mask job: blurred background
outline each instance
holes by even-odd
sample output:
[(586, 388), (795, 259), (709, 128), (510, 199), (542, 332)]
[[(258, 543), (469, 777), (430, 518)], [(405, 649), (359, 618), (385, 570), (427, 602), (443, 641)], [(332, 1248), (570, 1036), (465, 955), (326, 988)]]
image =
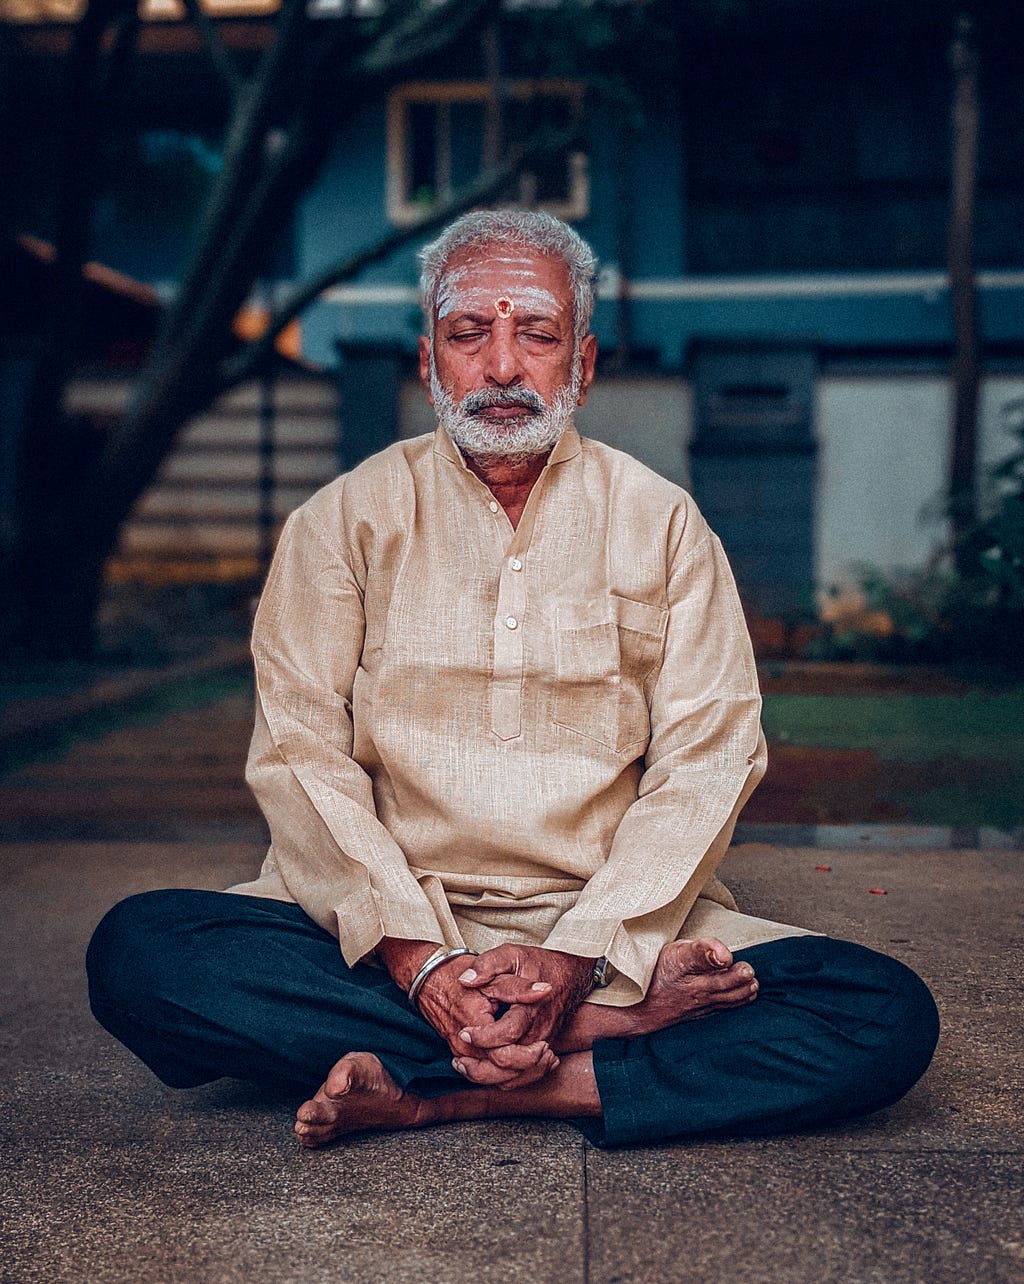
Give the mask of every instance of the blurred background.
[(1024, 790), (1024, 71), (1021, 7), (984, 0), (146, 0), (0, 0), (0, 652), (13, 767), (80, 718), (172, 690), (175, 708), (231, 698), (243, 726), (248, 617), (284, 516), (323, 483), (389, 442), (433, 427), (415, 376), (417, 247), (464, 208), (511, 203), (547, 209), (573, 223), (599, 254), (599, 378), (578, 425), (692, 490), (732, 559), (761, 664), (775, 765), (747, 813), (754, 823), (910, 823), (997, 830), (1020, 842)]

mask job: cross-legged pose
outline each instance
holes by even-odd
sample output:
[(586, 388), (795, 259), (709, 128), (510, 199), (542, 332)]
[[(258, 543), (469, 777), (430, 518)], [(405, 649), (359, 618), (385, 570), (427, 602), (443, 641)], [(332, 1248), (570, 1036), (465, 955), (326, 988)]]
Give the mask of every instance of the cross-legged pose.
[(423, 252), (421, 376), (439, 420), (435, 434), (395, 444), (320, 491), (287, 522), (255, 622), (256, 720), (247, 777), (270, 825), (272, 844), (258, 879), (225, 892), (156, 891), (122, 901), (98, 926), (88, 958), (95, 1015), (168, 1084), (187, 1088), (224, 1075), (290, 1086), (305, 1096), (294, 1129), (303, 1145), (321, 1146), (348, 1132), (503, 1116), (571, 1117), (599, 1144), (802, 1128), (877, 1109), (898, 1099), (925, 1071), (938, 1037), (936, 1009), (924, 984), (902, 964), (862, 947), (742, 914), (715, 875), (742, 807), (766, 766), (756, 671), (734, 583), (720, 545), (688, 495), (623, 453), (578, 436), (571, 419), (594, 378), (593, 254), (572, 229), (546, 215), (513, 211), (465, 215)]

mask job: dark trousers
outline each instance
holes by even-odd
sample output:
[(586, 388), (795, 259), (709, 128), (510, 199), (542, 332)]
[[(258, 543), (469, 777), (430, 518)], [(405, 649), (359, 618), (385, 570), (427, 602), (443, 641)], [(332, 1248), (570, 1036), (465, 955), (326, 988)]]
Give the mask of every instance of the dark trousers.
[[(97, 1019), (171, 1087), (191, 1087), (225, 1076), (312, 1092), (342, 1054), (357, 1050), (375, 1053), (399, 1085), (427, 1097), (471, 1088), (454, 1070), (447, 1044), (411, 1008), (385, 971), (368, 965), (345, 966), (336, 940), (313, 923), (298, 906), (265, 899), (196, 890), (167, 890), (134, 896), (111, 909), (95, 932), (87, 957), (91, 1004)], [(879, 1109), (897, 1100), (919, 1079), (930, 1060), (939, 1034), (936, 1008), (924, 983), (901, 963), (855, 944), (819, 937), (793, 937), (737, 952), (754, 967), (761, 988), (755, 1003), (636, 1038), (603, 1040), (594, 1045), (593, 1059), (604, 1119), (580, 1124), (597, 1144), (614, 1145), (689, 1136), (768, 1133), (814, 1126)]]

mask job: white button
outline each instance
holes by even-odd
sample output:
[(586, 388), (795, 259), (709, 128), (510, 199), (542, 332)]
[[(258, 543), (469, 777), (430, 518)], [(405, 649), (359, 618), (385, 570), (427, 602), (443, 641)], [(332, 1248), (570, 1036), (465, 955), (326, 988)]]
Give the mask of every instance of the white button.
[(505, 621), (506, 627), (511, 630), (514, 630), (519, 626), (516, 617), (508, 616)]
[(489, 502), (488, 507), (492, 513), (498, 513), (499, 504), (493, 500)]
[(509, 564), (512, 570), (517, 572), (522, 570), (523, 564), (521, 560), (515, 557), (512, 557)]

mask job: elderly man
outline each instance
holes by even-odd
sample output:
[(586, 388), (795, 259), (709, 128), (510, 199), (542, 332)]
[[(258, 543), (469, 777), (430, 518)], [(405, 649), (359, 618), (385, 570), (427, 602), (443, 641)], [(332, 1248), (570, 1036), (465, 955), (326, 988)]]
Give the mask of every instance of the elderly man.
[(938, 1035), (935, 1008), (923, 983), (899, 963), (861, 947), (741, 914), (715, 875), (741, 808), (765, 769), (756, 668), (723, 550), (687, 494), (623, 454), (578, 436), (571, 419), (594, 378), (593, 254), (571, 229), (547, 215), (509, 211), (465, 215), (423, 252), (421, 376), (440, 422), (435, 435), (395, 444), (318, 493), (288, 520), (255, 623), (257, 714), (247, 777), (268, 819), (273, 843), (258, 879), (225, 892), (165, 891), (134, 897), (111, 910), (89, 948), (91, 992), (95, 1015), (171, 1086), (190, 1086), (224, 1075), (318, 1090), (299, 1109), (295, 1130), (302, 1144), (319, 1147), (348, 1132), (497, 1116), (572, 1117), (599, 1144), (796, 1128), (876, 1109), (898, 1099), (926, 1069)]

